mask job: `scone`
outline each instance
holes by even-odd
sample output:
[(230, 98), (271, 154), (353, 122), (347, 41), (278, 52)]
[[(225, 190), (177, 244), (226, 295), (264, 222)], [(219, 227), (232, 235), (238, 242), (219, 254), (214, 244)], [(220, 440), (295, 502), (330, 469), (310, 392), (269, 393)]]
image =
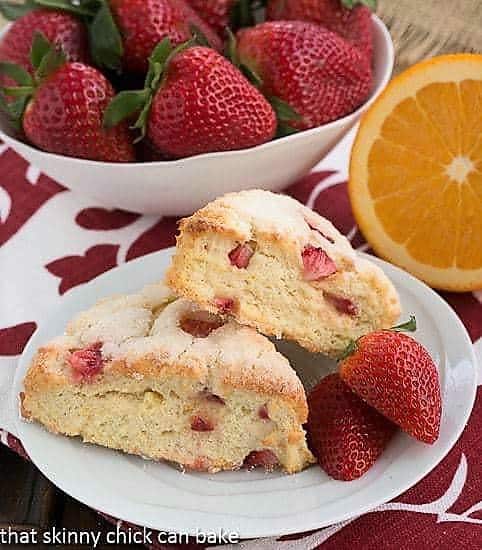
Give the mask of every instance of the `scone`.
[(330, 222), (290, 197), (260, 190), (252, 190), (227, 195), (210, 203), (190, 217), (181, 221), (175, 256), (167, 275), (167, 283), (175, 293), (191, 300), (211, 312), (231, 314), (239, 323), (257, 328), (262, 334), (295, 340), (310, 351), (336, 356), (354, 339), (370, 331), (391, 326), (398, 318), (400, 311), (399, 299), (393, 285), (377, 266), (356, 254), (349, 242)]
[(252, 329), (202, 311), (185, 299), (174, 300), (165, 287), (160, 284), (148, 287), (138, 294), (106, 299), (80, 315), (69, 325), (65, 335), (39, 349), (24, 382), (24, 393), (20, 396), (22, 417), (39, 422), (53, 432), (80, 437), (85, 441), (154, 459), (173, 461), (191, 469), (213, 472), (249, 466), (280, 467), (287, 472), (297, 472), (314, 461), (307, 447), (302, 425), (307, 419), (307, 402), (302, 384), (286, 359), (276, 351), (272, 343)]

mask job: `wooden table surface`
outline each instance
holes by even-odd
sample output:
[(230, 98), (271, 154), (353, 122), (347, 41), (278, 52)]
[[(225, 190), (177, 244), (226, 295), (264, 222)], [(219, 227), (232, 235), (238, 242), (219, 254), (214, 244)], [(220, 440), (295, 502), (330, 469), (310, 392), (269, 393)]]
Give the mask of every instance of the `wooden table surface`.
[[(441, 53), (466, 52), (482, 52), (482, 0), (460, 0), (456, 2), (449, 0), (379, 0), (378, 13), (389, 27), (393, 37), (397, 53), (396, 72), (421, 59)], [(105, 532), (113, 529), (110, 524), (93, 511), (57, 490), (35, 467), (16, 455), (6, 447), (0, 445), (0, 471), (3, 475), (0, 503), (0, 528), (8, 526), (34, 526), (39, 529), (45, 529), (54, 526), (74, 530), (89, 530)], [(144, 548), (139, 545), (127, 545), (122, 547), (128, 549)], [(29, 545), (21, 545), (20, 549), (29, 549)], [(73, 546), (64, 547), (73, 550), (81, 547)], [(98, 546), (98, 548), (114, 548), (111, 546)], [(5, 23), (0, 19), (0, 28)]]
[[(76, 501), (55, 488), (32, 464), (21, 458), (8, 448), (0, 444), (0, 472), (2, 472), (2, 483), (0, 503), (0, 529), (10, 527), (28, 531), (32, 526), (37, 532), (54, 527), (63, 528), (73, 531), (86, 531), (101, 532), (105, 540), (105, 532), (114, 530), (113, 526), (94, 511)], [(27, 545), (9, 546), (21, 550), (45, 548), (65, 548), (71, 550), (81, 549), (85, 550), (86, 546), (69, 545)], [(143, 545), (122, 545), (123, 549), (144, 549)], [(96, 548), (113, 548), (113, 545), (100, 545)]]

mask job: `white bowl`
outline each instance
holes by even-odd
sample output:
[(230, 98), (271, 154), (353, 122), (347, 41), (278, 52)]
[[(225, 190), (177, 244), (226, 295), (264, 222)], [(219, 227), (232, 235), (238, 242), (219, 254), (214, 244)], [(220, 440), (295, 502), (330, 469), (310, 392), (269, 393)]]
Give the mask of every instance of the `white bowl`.
[(210, 153), (174, 161), (120, 164), (85, 160), (43, 152), (13, 138), (5, 127), (0, 128), (0, 138), (13, 149), (44, 173), (71, 190), (90, 196), (100, 205), (111, 208), (119, 208), (144, 214), (183, 215), (189, 214), (214, 198), (227, 192), (253, 188), (280, 190), (310, 171), (357, 121), (362, 113), (387, 84), (392, 73), (394, 58), (393, 45), (389, 32), (379, 18), (373, 15), (374, 41), (374, 84), (370, 99), (352, 114), (320, 127), (304, 131), (251, 148), (237, 151)]

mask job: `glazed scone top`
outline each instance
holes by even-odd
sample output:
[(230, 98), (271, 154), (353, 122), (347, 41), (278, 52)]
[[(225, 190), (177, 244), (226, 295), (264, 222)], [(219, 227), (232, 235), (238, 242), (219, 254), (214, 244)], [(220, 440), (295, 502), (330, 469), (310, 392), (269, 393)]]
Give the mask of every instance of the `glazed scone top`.
[(147, 335), (152, 324), (153, 312), (175, 299), (171, 290), (162, 282), (145, 286), (138, 294), (112, 296), (103, 299), (96, 303), (95, 306), (81, 313), (70, 322), (66, 330), (66, 334), (77, 342), (78, 346), (87, 345), (97, 341), (103, 342), (105, 347), (110, 348), (109, 353), (114, 354), (120, 344), (130, 339)]
[(178, 372), (201, 379), (215, 392), (222, 386), (256, 391), (268, 394), (276, 394), (292, 401), (302, 422), (306, 421), (307, 409), (305, 395), (301, 382), (285, 357), (278, 353), (271, 342), (251, 328), (241, 326), (233, 320), (228, 320), (205, 337), (196, 337), (180, 328), (182, 318), (199, 316), (199, 308), (185, 299), (175, 299), (163, 283), (144, 288), (139, 294), (106, 298), (78, 316), (69, 324), (65, 335), (44, 346), (44, 350), (54, 349), (63, 361), (49, 363), (50, 367), (60, 373), (71, 350), (81, 349), (97, 342), (102, 343), (102, 355), (108, 362), (105, 367), (106, 374), (116, 362), (126, 363), (125, 370), (135, 377), (143, 374), (136, 371), (136, 365), (149, 358), (159, 365), (171, 365)]
[(397, 317), (400, 309), (399, 298), (393, 286), (379, 267), (357, 254), (346, 237), (340, 233), (330, 221), (291, 197), (263, 190), (256, 189), (227, 194), (211, 202), (188, 218), (182, 220), (180, 226), (181, 232), (197, 233), (207, 231), (225, 235), (239, 242), (248, 242), (260, 236), (269, 240), (274, 240), (285, 249), (293, 252), (302, 270), (301, 252), (308, 246), (321, 247), (335, 263), (338, 269), (350, 272), (357, 272), (377, 281), (377, 286), (386, 299), (386, 307)]
[(294, 242), (302, 248), (309, 244), (313, 246), (320, 246), (329, 251), (342, 253), (354, 260), (356, 256), (348, 240), (334, 226), (331, 222), (289, 196), (262, 190), (250, 190), (228, 194), (215, 200), (181, 222), (181, 230), (195, 232), (210, 229), (221, 232), (231, 233), (238, 241), (250, 241), (259, 233), (272, 235), (276, 238)]

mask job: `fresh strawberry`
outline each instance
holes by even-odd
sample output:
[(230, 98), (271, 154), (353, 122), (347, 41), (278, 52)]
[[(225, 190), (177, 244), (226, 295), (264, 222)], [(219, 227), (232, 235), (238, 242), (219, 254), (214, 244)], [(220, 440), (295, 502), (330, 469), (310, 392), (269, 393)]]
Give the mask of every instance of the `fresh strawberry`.
[(361, 53), (339, 36), (313, 23), (294, 21), (272, 21), (239, 31), (237, 35), (237, 51), (241, 64), (248, 68), (260, 78), (260, 89), (268, 97), (275, 96), (291, 107), (300, 117), (284, 117), (292, 128), (303, 129), (316, 127), (344, 116), (352, 112), (365, 101), (371, 89), (372, 79), (371, 65), (365, 55)]
[(329, 276), (337, 272), (337, 268), (334, 262), (322, 248), (313, 247), (309, 245), (305, 247), (302, 253), (302, 259), (304, 271), (304, 279), (308, 281), (315, 281)]
[(261, 144), (273, 138), (276, 128), (276, 117), (271, 107), (261, 94), (246, 80), (244, 76), (223, 57), (211, 48), (195, 47), (181, 52), (170, 63), (165, 80), (153, 100), (148, 125), (148, 136), (158, 148), (173, 157), (184, 157), (209, 152), (242, 149)]
[(109, 102), (114, 96), (114, 91), (110, 83), (96, 68), (80, 63), (66, 62), (64, 54), (60, 52), (41, 35), (37, 34), (34, 39), (31, 56), (35, 71), (33, 78), (18, 65), (3, 63), (0, 70), (9, 77), (15, 78), (21, 86), (15, 89), (5, 89), (6, 94), (20, 98), (14, 102), (15, 110), (23, 111), (22, 125), (27, 139), (42, 150), (64, 155), (101, 161), (124, 162), (134, 160), (134, 153), (127, 126), (121, 123), (110, 129), (105, 129), (102, 124), (104, 112)]
[(236, 267), (240, 269), (246, 268), (249, 264), (250, 260), (254, 253), (253, 249), (249, 243), (244, 243), (237, 246), (229, 252), (228, 256), (231, 264)]
[(148, 59), (156, 45), (167, 36), (173, 45), (177, 45), (186, 41), (195, 33), (199, 31), (206, 38), (210, 45), (218, 50), (222, 50), (222, 43), (219, 37), (198, 15), (184, 0), (110, 0), (110, 7), (122, 37), (123, 48), (122, 65), (126, 71), (139, 72), (145, 73), (148, 68)]
[(69, 362), (73, 372), (73, 378), (77, 381), (85, 381), (90, 382), (98, 374), (103, 370), (104, 363), (101, 350), (103, 344), (99, 343), (95, 343), (87, 347), (72, 352), (69, 359)]
[(163, 153), (173, 158), (179, 158), (203, 153), (248, 148), (265, 142), (273, 138), (276, 128), (276, 118), (273, 109), (258, 90), (248, 82), (241, 72), (215, 50), (201, 46), (189, 47), (189, 43), (172, 50), (169, 40), (165, 38), (153, 52), (144, 90), (121, 92), (110, 105), (104, 122), (110, 126), (137, 111), (141, 113), (135, 125)]
[(264, 0), (188, 0), (189, 3), (197, 12), (220, 36), (224, 36), (227, 27), (236, 30), (243, 27), (251, 26), (255, 24), (255, 10), (263, 4)]
[(426, 443), (432, 444), (438, 439), (441, 416), (441, 398), (439, 378), (437, 369), (427, 350), (419, 343), (407, 335), (396, 330), (413, 330), (414, 317), (409, 324), (397, 327), (393, 330), (384, 330), (371, 333), (362, 337), (351, 345), (339, 366), (341, 378), (365, 401), (414, 437)]
[[(55, 6), (55, 11), (38, 10), (48, 14), (54, 14), (60, 20), (66, 19), (73, 26), (83, 30), (80, 19), (85, 22), (89, 30), (90, 50), (94, 64), (102, 68), (110, 69), (118, 73), (122, 70), (133, 73), (146, 74), (148, 67), (148, 59), (154, 48), (163, 38), (168, 37), (174, 45), (182, 43), (194, 36), (221, 52), (223, 46), (222, 40), (185, 0), (80, 0), (76, 2), (70, 2), (46, 0), (27, 0), (14, 9), (9, 2), (7, 17), (12, 10), (14, 17), (16, 12), (24, 13), (39, 6)], [(33, 30), (44, 30), (37, 23), (34, 16), (29, 13), (28, 17), (33, 17), (33, 23), (25, 30), (30, 31), (30, 41)], [(70, 43), (69, 33), (65, 31), (66, 53), (70, 53), (69, 49)], [(48, 39), (54, 40), (55, 35), (44, 32)], [(0, 8), (5, 14), (5, 10), (0, 3)], [(28, 47), (23, 51), (28, 56)], [(75, 45), (74, 35), (72, 41)]]
[(14, 21), (0, 42), (0, 61), (7, 61), (18, 64), (28, 71), (33, 71), (30, 59), (30, 53), (35, 32), (41, 32), (47, 39), (64, 52), (69, 61), (88, 62), (88, 54), (87, 34), (84, 25), (75, 17), (67, 13), (44, 9), (32, 10)]
[(360, 477), (375, 463), (396, 431), (396, 426), (361, 400), (340, 378), (336, 372), (321, 380), (308, 396), (309, 414), (307, 428), (310, 448), (327, 474), (338, 480), (350, 481)]
[(96, 69), (87, 65), (76, 63), (67, 63), (46, 79), (36, 91), (35, 97), (27, 107), (23, 120), (23, 129), (28, 139), (42, 150), (64, 155), (94, 160), (114, 162), (126, 162), (134, 160), (134, 153), (127, 126), (123, 123), (109, 130), (102, 126), (103, 114), (110, 100), (114, 95), (114, 90), (106, 78)]
[[(87, 32), (83, 24), (75, 17), (70, 14), (44, 9), (37, 9), (26, 13), (14, 21), (0, 42), (0, 62), (8, 62), (17, 64), (32, 74), (33, 69), (31, 64), (30, 55), (34, 34), (39, 31), (51, 42), (63, 50), (68, 60), (75, 61), (88, 62), (88, 56)], [(1, 85), (8, 86), (16, 85), (14, 81), (4, 75), (0, 80)], [(12, 19), (17, 14), (13, 12)]]
[(375, 8), (375, 0), (269, 0), (267, 7), (267, 19), (276, 20), (297, 20), (317, 23), (329, 30), (336, 33), (351, 43), (366, 55), (371, 60), (373, 49), (373, 37), (371, 15), (370, 8)]
[(190, 4), (196, 11), (221, 37), (227, 27), (231, 26), (231, 11), (237, 0), (188, 0)]

